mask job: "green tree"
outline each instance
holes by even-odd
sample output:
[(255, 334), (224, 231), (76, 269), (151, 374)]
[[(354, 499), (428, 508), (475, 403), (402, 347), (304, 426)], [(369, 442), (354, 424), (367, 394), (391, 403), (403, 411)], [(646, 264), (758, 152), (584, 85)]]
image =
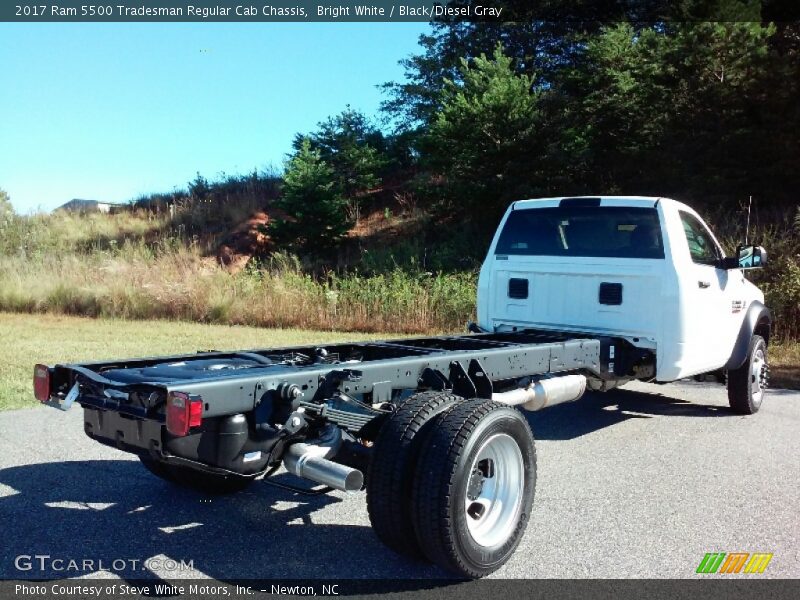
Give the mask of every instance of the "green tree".
[(470, 23), (442, 20), (432, 24), (432, 32), (420, 38), (421, 52), (402, 60), (407, 80), (383, 86), (388, 96), (382, 108), (400, 129), (408, 132), (422, 162), (429, 160), (429, 150), (420, 141), (445, 107), (447, 85), (464, 85), (461, 59), (469, 61), (489, 53), (499, 40), (517, 75), (530, 77), (533, 94), (538, 94), (539, 120), (535, 174), (530, 177), (531, 190), (562, 194), (614, 192), (668, 194), (694, 201), (731, 202), (751, 194), (783, 203), (792, 202), (800, 181), (800, 83), (800, 26), (790, 22), (770, 23), (776, 4), (754, 0), (684, 0), (674, 3), (601, 3), (619, 14), (592, 15), (591, 2), (553, 1), (503, 13), (506, 23)]
[(279, 245), (302, 254), (317, 257), (322, 257), (337, 246), (346, 234), (351, 224), (347, 214), (347, 203), (337, 186), (333, 168), (321, 158), (321, 151), (313, 149), (310, 139), (301, 140), (298, 148), (287, 163), (281, 195), (275, 206), (287, 214), (286, 218), (272, 221), (269, 232)]
[(558, 90), (562, 110), (552, 113), (563, 147), (570, 147), (573, 161), (567, 170), (572, 178), (596, 193), (632, 193), (669, 194), (693, 200), (721, 201), (762, 189), (760, 182), (768, 186), (763, 170), (771, 171), (767, 136), (773, 136), (781, 127), (765, 131), (763, 124), (770, 120), (764, 76), (770, 72), (769, 40), (775, 28), (752, 21), (705, 22), (695, 21), (654, 25), (638, 29), (625, 22), (608, 27), (588, 41), (580, 61), (562, 76)]
[(498, 45), (490, 59), (483, 55), (471, 61), (462, 60), (459, 83), (448, 79), (441, 93), (441, 107), (431, 125), (423, 147), (426, 153), (426, 162), (438, 179), (444, 178), (444, 191), (448, 208), (469, 216), (477, 217), (489, 227), (495, 227), (495, 218), (511, 200), (524, 194), (535, 185), (538, 177), (536, 159), (543, 149), (536, 141), (540, 123), (539, 94), (533, 87), (532, 76), (515, 74), (512, 59), (504, 55), (502, 47)]
[(503, 21), (470, 22), (457, 19), (437, 19), (431, 23), (431, 32), (419, 36), (420, 52), (399, 60), (405, 74), (404, 81), (383, 83), (382, 87), (387, 97), (381, 108), (401, 130), (422, 129), (432, 122), (441, 106), (441, 92), (447, 80), (460, 82), (462, 59), (472, 60), (484, 54), (491, 55), (498, 43), (502, 44), (505, 54), (513, 59), (513, 67), (517, 73), (531, 76), (536, 88), (549, 89), (561, 71), (573, 64), (580, 55), (587, 39), (598, 32), (605, 23), (627, 20), (642, 23), (663, 20), (660, 3), (620, 2), (596, 2), (592, 0), (549, 0), (545, 2), (518, 2), (500, 0), (492, 5), (502, 9)]
[[(781, 70), (770, 51), (770, 40), (775, 32), (774, 26), (748, 21), (738, 22), (701, 22), (675, 28), (674, 37), (675, 54), (670, 58), (676, 73), (675, 94), (680, 100), (676, 103), (672, 125), (665, 141), (679, 159), (678, 170), (686, 175), (686, 183), (692, 196), (722, 201), (736, 195), (741, 199), (749, 194), (782, 195), (780, 188), (788, 184), (787, 175), (798, 182), (797, 171), (793, 174), (776, 171), (772, 166), (784, 157), (786, 146), (781, 147), (774, 142), (786, 139), (784, 130), (788, 127), (791, 131), (790, 110), (779, 116), (775, 114), (776, 104), (784, 94), (781, 82), (776, 88), (771, 85), (771, 73)], [(794, 143), (795, 158), (798, 146)]]
[[(588, 40), (579, 59), (560, 74), (550, 110), (550, 123), (557, 141), (554, 147), (566, 151), (557, 161), (563, 168), (557, 184), (568, 188), (568, 193), (609, 193), (630, 192), (630, 186), (639, 186), (653, 179), (662, 183), (665, 163), (670, 158), (661, 154), (663, 136), (668, 129), (675, 111), (673, 66), (665, 62), (664, 57), (671, 51), (670, 38), (660, 28), (637, 29), (628, 23), (619, 23), (604, 29)], [(581, 183), (570, 186), (569, 181)]]
[(320, 123), (317, 130), (306, 136), (297, 135), (293, 144), (295, 151), (299, 151), (304, 143), (308, 142), (311, 149), (319, 153), (320, 158), (331, 167), (336, 188), (339, 193), (347, 199), (353, 216), (357, 215), (360, 201), (368, 191), (380, 185), (382, 180), (382, 175), (389, 162), (386, 153), (387, 144), (382, 133), (361, 113), (348, 107), (343, 112)]

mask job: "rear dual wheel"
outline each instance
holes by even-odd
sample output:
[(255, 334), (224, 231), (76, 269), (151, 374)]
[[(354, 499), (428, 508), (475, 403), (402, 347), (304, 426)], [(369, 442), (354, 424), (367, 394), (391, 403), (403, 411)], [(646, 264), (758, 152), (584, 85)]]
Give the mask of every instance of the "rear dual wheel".
[[(378, 537), (397, 552), (416, 557), (423, 556), (438, 565), (461, 576), (472, 578), (482, 577), (496, 570), (506, 562), (520, 542), (530, 516), (536, 480), (536, 459), (533, 439), (526, 421), (519, 411), (499, 403), (482, 400), (465, 401), (449, 394), (428, 392), (425, 401), (419, 400), (401, 406), (393, 416), (401, 423), (409, 418), (402, 414), (416, 406), (416, 416), (420, 417), (419, 402), (437, 407), (436, 413), (420, 426), (423, 435), (406, 438), (407, 449), (414, 459), (405, 464), (406, 470), (382, 470), (386, 465), (380, 454), (381, 444), (391, 445), (398, 432), (387, 423), (381, 431), (367, 484), (368, 506), (380, 495), (382, 503), (390, 509), (381, 513), (371, 509), (370, 516)], [(389, 488), (383, 486), (377, 492), (371, 480), (380, 474), (383, 479), (395, 479), (400, 493), (392, 494), (379, 493)], [(387, 540), (385, 519), (390, 513), (394, 531), (402, 531), (403, 545), (398, 545), (396, 536)]]
[(483, 577), (496, 570), (508, 560), (520, 542), (531, 514), (536, 478), (536, 457), (533, 439), (527, 422), (518, 410), (502, 404), (480, 400), (471, 400), (460, 404), (438, 419), (424, 448), (415, 481), (412, 499), (413, 522), (416, 535), (426, 557), (443, 568), (463, 576), (473, 578)]
[(397, 553), (417, 558), (422, 556), (412, 525), (410, 499), (422, 442), (430, 431), (435, 417), (460, 401), (460, 397), (445, 392), (423, 392), (412, 395), (401, 404), (382, 426), (373, 449), (373, 456), (367, 474), (366, 496), (368, 512), (373, 529), (380, 540)]

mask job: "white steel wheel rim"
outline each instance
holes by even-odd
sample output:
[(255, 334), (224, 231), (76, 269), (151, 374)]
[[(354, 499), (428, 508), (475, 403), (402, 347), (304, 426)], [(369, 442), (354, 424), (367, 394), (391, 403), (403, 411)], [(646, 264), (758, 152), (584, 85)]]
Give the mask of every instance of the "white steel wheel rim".
[(752, 398), (755, 403), (761, 402), (766, 384), (767, 364), (765, 355), (763, 349), (759, 347), (754, 354), (751, 366), (751, 386)]
[(505, 542), (514, 530), (518, 521), (524, 495), (524, 463), (522, 453), (516, 441), (509, 434), (496, 434), (485, 441), (477, 453), (470, 468), (464, 507), (468, 531), (473, 540), (479, 545), (485, 547), (493, 547)]

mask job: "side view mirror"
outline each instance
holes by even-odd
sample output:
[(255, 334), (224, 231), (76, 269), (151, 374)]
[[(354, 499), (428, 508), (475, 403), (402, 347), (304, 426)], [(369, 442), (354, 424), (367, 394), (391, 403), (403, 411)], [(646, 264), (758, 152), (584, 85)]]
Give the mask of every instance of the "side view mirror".
[(723, 265), (726, 270), (737, 269), (743, 269), (762, 268), (767, 262), (767, 253), (763, 247), (754, 245), (739, 245), (735, 256), (731, 257), (726, 257), (723, 261)]

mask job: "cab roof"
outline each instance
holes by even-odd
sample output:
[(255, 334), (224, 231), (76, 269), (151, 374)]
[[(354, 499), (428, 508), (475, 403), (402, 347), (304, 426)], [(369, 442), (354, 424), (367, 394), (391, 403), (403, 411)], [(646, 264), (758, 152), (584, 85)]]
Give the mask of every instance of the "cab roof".
[(655, 207), (659, 201), (675, 202), (667, 198), (651, 196), (563, 196), (557, 197), (530, 199), (517, 201), (512, 204), (512, 210), (527, 208), (535, 208), (556, 207), (565, 204), (571, 204), (577, 206), (612, 206)]

